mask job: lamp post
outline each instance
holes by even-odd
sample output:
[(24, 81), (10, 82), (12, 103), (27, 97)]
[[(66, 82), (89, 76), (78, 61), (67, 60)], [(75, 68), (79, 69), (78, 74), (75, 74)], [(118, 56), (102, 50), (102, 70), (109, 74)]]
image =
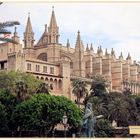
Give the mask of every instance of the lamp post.
[(66, 138), (66, 130), (68, 118), (66, 115), (66, 113), (64, 113), (63, 117), (62, 121), (63, 119), (64, 131), (64, 135)]

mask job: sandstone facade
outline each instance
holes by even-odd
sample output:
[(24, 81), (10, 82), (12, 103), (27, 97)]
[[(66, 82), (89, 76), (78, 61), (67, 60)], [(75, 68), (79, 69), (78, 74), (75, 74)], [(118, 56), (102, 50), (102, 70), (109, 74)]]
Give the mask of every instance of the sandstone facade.
[(19, 44), (5, 43), (0, 43), (0, 70), (19, 70), (24, 72), (31, 73), (39, 79), (41, 79), (53, 85), (54, 89), (53, 88), (52, 94), (59, 95), (63, 95), (71, 99), (75, 99), (74, 98), (71, 92), (72, 89), (71, 84), (72, 80), (77, 77), (87, 81), (90, 83), (91, 81), (91, 76), (95, 75), (100, 74), (106, 77), (111, 82), (109, 89), (112, 90), (122, 90), (127, 87), (131, 89), (135, 95), (140, 92), (140, 83), (139, 85), (140, 77), (140, 66), (136, 62), (132, 62), (130, 54), (128, 54), (128, 58), (124, 59), (122, 53), (120, 54), (119, 58), (116, 58), (114, 50), (112, 48), (111, 53), (107, 53), (107, 48), (104, 54), (101, 46), (98, 47), (97, 52), (95, 52), (92, 44), (86, 46), (86, 49), (84, 46), (81, 39), (80, 32), (78, 31), (75, 47), (72, 48), (68, 39), (66, 45), (62, 45), (59, 41), (60, 34), (59, 33), (59, 28), (57, 24), (55, 14), (53, 9), (50, 22), (49, 27), (45, 26), (44, 32), (38, 42), (34, 44), (35, 39), (34, 38), (34, 34), (31, 23), (30, 16), (28, 18), (26, 28), (24, 34), (24, 45), (20, 44), (20, 39), (16, 30), (16, 28), (12, 38)]

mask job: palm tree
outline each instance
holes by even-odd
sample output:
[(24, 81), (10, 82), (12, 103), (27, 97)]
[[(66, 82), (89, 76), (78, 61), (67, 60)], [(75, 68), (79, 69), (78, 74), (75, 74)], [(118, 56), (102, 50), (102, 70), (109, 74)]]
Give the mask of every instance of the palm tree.
[[(19, 25), (21, 24), (17, 21), (5, 21), (7, 22), (0, 23), (0, 35), (3, 34), (1, 35), (10, 34), (12, 33), (5, 28), (10, 27), (15, 25)], [(0, 41), (9, 42), (17, 44), (15, 43), (18, 43), (14, 41), (10, 38), (0, 37)], [(2, 2), (0, 2), (0, 5), (4, 3)]]
[(54, 88), (51, 86), (53, 85), (48, 86), (50, 85), (46, 83), (41, 83), (38, 88), (37, 87), (36, 93), (44, 93), (49, 94), (50, 89)]
[[(17, 21), (5, 21), (7, 22), (0, 23), (0, 34), (4, 34), (3, 35), (7, 34), (11, 34), (12, 33), (5, 28), (13, 26), (15, 25), (17, 25), (21, 24)], [(18, 43), (14, 41), (10, 38), (0, 37), (0, 41), (9, 42), (17, 44), (15, 43)]]
[(76, 102), (80, 108), (80, 104), (81, 98), (87, 97), (86, 96), (88, 95), (88, 91), (86, 87), (87, 87), (87, 86), (86, 82), (79, 79), (75, 79), (72, 83), (72, 87), (73, 87), (72, 93), (77, 97)]
[(109, 80), (104, 77), (105, 76), (100, 75), (96, 75), (92, 77), (93, 80), (91, 84), (91, 88), (90, 91), (91, 89), (91, 94), (97, 95), (98, 96), (102, 95), (102, 93), (108, 92), (107, 89), (108, 88), (110, 84)]
[(17, 95), (17, 99), (20, 101), (21, 101), (25, 100), (27, 96), (28, 88), (27, 84), (23, 81), (20, 81), (16, 83), (16, 90), (15, 91)]
[(88, 101), (92, 103), (94, 114), (98, 116), (99, 115), (107, 116), (107, 106), (105, 102), (100, 98), (96, 96), (92, 96), (94, 97), (91, 97)]
[(108, 105), (108, 117), (111, 121), (115, 120), (118, 124), (119, 125), (123, 125), (128, 122), (129, 113), (128, 108), (129, 104), (124, 100), (120, 97), (116, 97), (114, 100), (110, 101), (110, 103)]

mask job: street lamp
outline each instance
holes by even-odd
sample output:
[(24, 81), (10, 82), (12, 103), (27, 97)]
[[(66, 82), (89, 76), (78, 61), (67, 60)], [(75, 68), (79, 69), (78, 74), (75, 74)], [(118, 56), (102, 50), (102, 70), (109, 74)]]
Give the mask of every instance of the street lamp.
[(66, 138), (66, 130), (68, 118), (66, 115), (66, 113), (64, 113), (63, 118), (62, 122), (63, 120), (64, 129), (64, 135)]

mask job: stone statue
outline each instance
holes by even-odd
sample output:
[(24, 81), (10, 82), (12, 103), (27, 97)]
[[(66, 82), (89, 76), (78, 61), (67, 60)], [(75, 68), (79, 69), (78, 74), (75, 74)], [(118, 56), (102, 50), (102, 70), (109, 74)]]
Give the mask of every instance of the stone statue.
[(87, 137), (94, 137), (95, 131), (94, 133), (94, 128), (96, 121), (96, 119), (103, 117), (102, 115), (96, 116), (94, 116), (92, 107), (92, 103), (88, 102), (86, 105), (85, 112), (83, 119), (84, 136)]

